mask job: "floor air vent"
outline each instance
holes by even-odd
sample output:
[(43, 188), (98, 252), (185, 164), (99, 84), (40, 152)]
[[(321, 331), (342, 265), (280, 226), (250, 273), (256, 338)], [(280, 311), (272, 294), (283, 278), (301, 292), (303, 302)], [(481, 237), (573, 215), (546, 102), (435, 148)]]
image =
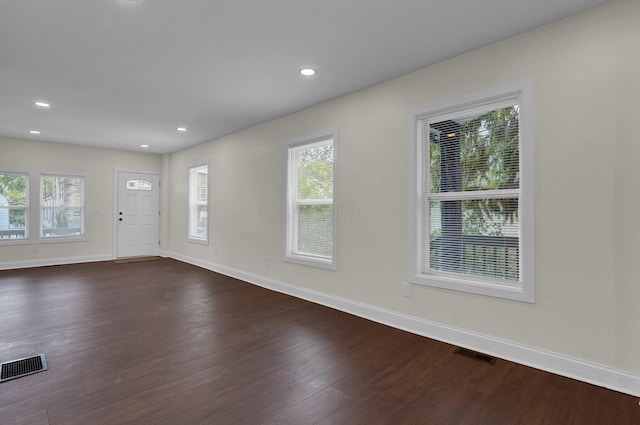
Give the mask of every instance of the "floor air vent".
[(2, 382), (18, 378), (35, 373), (47, 370), (46, 360), (44, 354), (41, 354), (36, 356), (1, 363), (0, 382)]
[(494, 364), (497, 359), (491, 356), (463, 348), (459, 348), (454, 351), (454, 354), (460, 355), (465, 357), (470, 358), (490, 364)]

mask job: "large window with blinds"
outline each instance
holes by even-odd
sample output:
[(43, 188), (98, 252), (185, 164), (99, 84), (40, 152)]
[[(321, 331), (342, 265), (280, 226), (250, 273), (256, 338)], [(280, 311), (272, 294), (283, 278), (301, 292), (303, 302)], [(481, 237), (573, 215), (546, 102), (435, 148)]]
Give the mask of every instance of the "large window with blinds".
[(335, 269), (336, 210), (334, 202), (335, 192), (335, 131), (321, 136), (289, 144), (288, 149), (287, 201), (285, 260), (311, 265)]
[(533, 244), (532, 164), (531, 109), (527, 98), (530, 94), (524, 85), (506, 91), (469, 97), (465, 102), (430, 108), (413, 115), (415, 126), (414, 143), (414, 160), (415, 180), (413, 210), (416, 214), (414, 224), (410, 232), (414, 232), (412, 251), (415, 255), (409, 280), (416, 283), (533, 302)]

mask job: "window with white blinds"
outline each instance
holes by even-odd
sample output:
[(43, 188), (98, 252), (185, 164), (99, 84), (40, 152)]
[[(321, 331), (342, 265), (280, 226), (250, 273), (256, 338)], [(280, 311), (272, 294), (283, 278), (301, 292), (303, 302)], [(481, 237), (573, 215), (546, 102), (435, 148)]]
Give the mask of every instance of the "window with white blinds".
[(335, 240), (336, 234), (334, 196), (335, 188), (334, 171), (335, 163), (334, 150), (335, 134), (331, 134), (299, 143), (295, 143), (288, 146), (287, 217), (285, 260), (323, 267), (335, 269)]
[(416, 155), (413, 164), (417, 187), (413, 188), (415, 221), (410, 231), (415, 233), (413, 250), (416, 262), (411, 265), (409, 281), (477, 293), (533, 302), (533, 257), (532, 157), (529, 102), (524, 99), (529, 93), (524, 86), (514, 90), (484, 98), (480, 97), (463, 103), (428, 109), (413, 116), (416, 127), (414, 143)]
[(188, 240), (194, 242), (207, 244), (208, 238), (208, 164), (189, 167), (189, 210), (188, 233)]

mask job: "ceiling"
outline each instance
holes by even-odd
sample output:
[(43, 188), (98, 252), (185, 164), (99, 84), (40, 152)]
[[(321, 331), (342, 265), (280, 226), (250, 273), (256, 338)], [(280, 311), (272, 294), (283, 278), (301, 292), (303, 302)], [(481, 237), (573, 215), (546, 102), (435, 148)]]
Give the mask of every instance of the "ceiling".
[[(353, 92), (606, 2), (600, 0), (151, 0), (0, 0), (0, 136), (24, 138), (156, 153), (174, 152), (294, 112), (336, 97)], [(306, 66), (318, 69), (316, 76), (304, 77), (297, 72)], [(50, 108), (34, 106), (35, 100), (50, 103)], [(177, 132), (176, 127), (186, 127), (187, 132)]]

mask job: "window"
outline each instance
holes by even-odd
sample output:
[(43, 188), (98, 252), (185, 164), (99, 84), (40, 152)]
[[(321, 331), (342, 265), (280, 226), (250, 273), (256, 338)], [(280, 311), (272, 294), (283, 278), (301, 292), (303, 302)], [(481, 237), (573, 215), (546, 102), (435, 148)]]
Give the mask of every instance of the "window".
[(189, 168), (189, 225), (188, 238), (194, 241), (207, 243), (208, 239), (208, 165), (200, 165)]
[(13, 174), (0, 172), (0, 240), (7, 239), (25, 239), (29, 237), (28, 232), (28, 185), (29, 183), (28, 176), (23, 174)]
[(411, 211), (416, 212), (410, 227), (412, 261), (410, 263), (410, 282), (523, 301), (533, 302), (533, 155), (531, 131), (530, 85), (519, 84), (508, 88), (468, 97), (461, 102), (456, 101), (419, 111), (412, 116), (415, 127), (412, 166), (415, 185), (412, 189)]
[(40, 192), (41, 214), (41, 238), (85, 236), (85, 208), (84, 201), (85, 178), (76, 176), (65, 176), (43, 175), (41, 179)]
[(135, 180), (127, 180), (126, 185), (127, 190), (147, 191), (151, 191), (152, 189), (152, 183), (149, 181), (137, 179), (133, 179)]
[(336, 212), (334, 203), (335, 187), (335, 153), (334, 148), (335, 132), (303, 142), (290, 144), (288, 150), (287, 206), (285, 260), (334, 269), (336, 268), (335, 255), (336, 221)]

